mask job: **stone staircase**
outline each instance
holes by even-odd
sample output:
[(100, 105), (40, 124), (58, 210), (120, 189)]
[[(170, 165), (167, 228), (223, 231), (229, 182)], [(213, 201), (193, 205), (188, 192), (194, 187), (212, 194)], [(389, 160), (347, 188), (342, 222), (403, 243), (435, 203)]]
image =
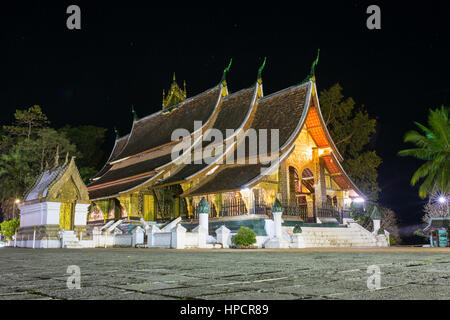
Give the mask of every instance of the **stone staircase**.
[[(301, 247), (307, 248), (316, 247), (361, 247), (359, 248), (388, 246), (387, 242), (383, 236), (376, 236), (371, 233), (356, 223), (352, 223), (347, 226), (333, 227), (302, 227), (301, 239)], [(292, 238), (293, 234), (293, 227), (282, 227)]]
[(79, 240), (75, 234), (74, 231), (64, 231), (63, 235), (62, 236), (62, 248), (82, 248), (81, 243), (80, 245)]

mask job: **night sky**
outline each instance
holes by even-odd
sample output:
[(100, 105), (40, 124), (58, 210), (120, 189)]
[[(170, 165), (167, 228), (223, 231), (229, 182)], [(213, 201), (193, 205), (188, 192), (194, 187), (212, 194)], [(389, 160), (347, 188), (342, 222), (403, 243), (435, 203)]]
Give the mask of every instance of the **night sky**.
[[(266, 55), (267, 63), (263, 73), (264, 91), (266, 95), (300, 82), (305, 78), (316, 55), (317, 48), (321, 48), (320, 59), (316, 72), (318, 90), (326, 89), (338, 81), (344, 89), (344, 95), (353, 97), (358, 105), (364, 104), (370, 115), (378, 120), (377, 134), (370, 144), (384, 160), (379, 170), (380, 202), (397, 212), (405, 231), (408, 226), (420, 223), (422, 201), (409, 183), (411, 175), (421, 163), (413, 159), (397, 157), (397, 151), (407, 146), (402, 143), (404, 132), (414, 128), (413, 121), (426, 122), (428, 109), (450, 104), (450, 38), (450, 1), (417, 2), (395, 1), (395, 5), (377, 1), (300, 1), (285, 3), (277, 1), (252, 3), (220, 1), (189, 5), (192, 1), (160, 7), (150, 2), (121, 1), (117, 2), (83, 1), (57, 2), (37, 1), (2, 3), (0, 14), (1, 49), (0, 54), (0, 125), (11, 123), (14, 109), (24, 109), (35, 104), (40, 105), (54, 126), (90, 124), (109, 128), (105, 152), (107, 156), (112, 148), (114, 138), (113, 129), (115, 125), (122, 135), (128, 133), (132, 123), (131, 104), (135, 106), (138, 116), (142, 117), (161, 109), (162, 89), (168, 89), (174, 71), (180, 86), (185, 79), (189, 97), (217, 85), (230, 58), (234, 61), (226, 80), (232, 92), (251, 86), (256, 79), (257, 70)], [(66, 7), (75, 3), (81, 7), (81, 30), (68, 30), (66, 26)], [(381, 7), (381, 30), (368, 30), (366, 9), (372, 3)]]

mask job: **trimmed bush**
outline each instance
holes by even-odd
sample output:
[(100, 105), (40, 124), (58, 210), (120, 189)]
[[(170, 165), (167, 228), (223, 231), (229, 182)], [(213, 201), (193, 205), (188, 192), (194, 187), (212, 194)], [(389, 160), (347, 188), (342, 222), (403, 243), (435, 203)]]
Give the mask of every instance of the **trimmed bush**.
[(256, 241), (256, 236), (255, 232), (251, 229), (247, 227), (241, 226), (238, 231), (236, 235), (233, 237), (233, 241), (235, 245), (240, 246), (249, 246), (253, 245)]

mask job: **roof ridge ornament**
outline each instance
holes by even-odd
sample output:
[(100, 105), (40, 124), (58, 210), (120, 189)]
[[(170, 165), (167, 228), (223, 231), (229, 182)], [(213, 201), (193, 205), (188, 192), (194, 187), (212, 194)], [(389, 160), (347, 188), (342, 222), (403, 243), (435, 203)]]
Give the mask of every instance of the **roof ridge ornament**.
[(54, 163), (54, 168), (55, 170), (58, 166), (59, 162), (59, 143), (56, 148), (55, 158)]
[(120, 138), (119, 133), (116, 127), (114, 127), (115, 139), (118, 140)]
[(177, 84), (176, 80), (175, 71), (173, 74), (173, 80), (168, 91), (166, 96), (165, 90), (163, 88), (162, 99), (162, 109), (167, 111), (164, 113), (168, 113), (166, 112), (175, 109), (171, 108), (178, 105), (185, 100), (187, 96), (186, 88), (186, 84), (185, 80), (183, 83), (184, 85), (184, 89), (181, 89), (179, 85)]
[(227, 85), (226, 80), (226, 75), (228, 71), (229, 71), (232, 64), (232, 58), (231, 58), (229, 63), (227, 67), (224, 69), (221, 81), (221, 83), (225, 86)]
[(262, 72), (265, 66), (267, 57), (265, 57), (263, 63), (258, 70), (257, 79), (258, 83), (261, 83), (262, 81)]
[(316, 59), (313, 62), (311, 66), (311, 69), (309, 75), (301, 82), (304, 83), (310, 81), (316, 82), (315, 73), (315, 68), (317, 65), (319, 60), (320, 48), (318, 48)]
[(138, 117), (133, 105), (131, 107), (132, 109), (133, 121), (137, 121), (138, 119)]
[(66, 164), (67, 166), (69, 156), (69, 152), (66, 152), (65, 160), (63, 166), (63, 168)]

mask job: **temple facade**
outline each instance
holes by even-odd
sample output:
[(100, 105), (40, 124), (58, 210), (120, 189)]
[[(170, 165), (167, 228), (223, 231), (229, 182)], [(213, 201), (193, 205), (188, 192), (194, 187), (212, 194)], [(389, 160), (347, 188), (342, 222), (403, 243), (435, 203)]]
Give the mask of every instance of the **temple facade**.
[(328, 131), (322, 116), (314, 72), (301, 83), (265, 96), (260, 69), (256, 82), (250, 87), (231, 94), (224, 76), (219, 84), (197, 95), (187, 98), (185, 85), (183, 90), (176, 84), (175, 75), (167, 96), (164, 92), (161, 111), (139, 119), (135, 116), (130, 133), (116, 139), (112, 152), (104, 166), (88, 186), (89, 197), (93, 204), (88, 219), (90, 225), (101, 225), (108, 221), (122, 219), (164, 222), (180, 217), (185, 221), (196, 221), (198, 217), (196, 207), (204, 196), (211, 207), (209, 221), (221, 221), (271, 217), (271, 206), (277, 197), (283, 206), (283, 221), (298, 220), (311, 223), (332, 219), (340, 221), (347, 216), (351, 202), (366, 198), (345, 172), (342, 166), (343, 158), (336, 147)]

